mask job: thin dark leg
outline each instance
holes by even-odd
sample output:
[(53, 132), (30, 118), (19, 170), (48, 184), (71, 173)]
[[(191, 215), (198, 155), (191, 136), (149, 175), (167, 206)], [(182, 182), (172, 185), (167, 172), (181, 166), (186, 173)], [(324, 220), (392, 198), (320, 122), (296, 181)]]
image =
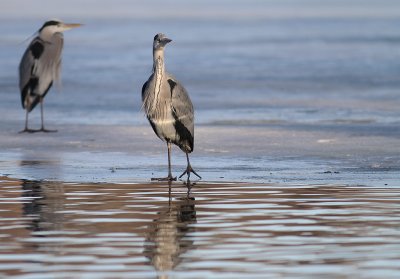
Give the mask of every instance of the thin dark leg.
[(25, 125), (25, 131), (29, 130), (28, 127), (28, 114), (29, 116), (28, 110), (26, 110), (26, 114)]
[(41, 127), (40, 131), (45, 132), (57, 132), (57, 130), (49, 130), (44, 128), (44, 113), (43, 102), (43, 98), (40, 99), (41, 111)]
[(19, 132), (20, 133), (26, 133), (24, 132), (32, 133), (40, 131), (38, 130), (33, 130), (28, 128), (28, 123), (29, 107), (31, 105), (27, 104), (29, 105), (26, 108), (26, 114), (25, 125), (25, 129)]
[(165, 181), (172, 181), (177, 180), (175, 179), (177, 178), (172, 176), (171, 167), (171, 143), (169, 142), (167, 142), (168, 154), (168, 176), (164, 178), (153, 178), (150, 180)]
[(186, 151), (187, 162), (187, 166), (186, 170), (179, 176), (180, 179), (183, 175), (187, 174), (188, 175), (188, 179), (190, 178), (190, 174), (191, 172), (195, 174), (200, 180), (201, 178), (202, 177), (198, 175), (191, 166), (189, 159), (189, 156), (187, 152)]
[(171, 143), (169, 142), (167, 143), (168, 153), (168, 177), (172, 177), (171, 164)]
[(40, 100), (41, 110), (41, 130), (42, 130), (46, 129), (44, 127), (44, 119), (43, 104), (43, 99)]

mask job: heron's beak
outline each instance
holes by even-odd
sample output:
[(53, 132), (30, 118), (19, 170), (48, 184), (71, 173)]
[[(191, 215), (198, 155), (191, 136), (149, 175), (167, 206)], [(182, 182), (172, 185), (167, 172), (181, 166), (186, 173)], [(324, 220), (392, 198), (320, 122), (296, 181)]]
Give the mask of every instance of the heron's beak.
[(82, 26), (84, 24), (74, 23), (63, 23), (62, 26), (65, 30), (70, 30), (70, 29)]
[(172, 41), (172, 40), (166, 37), (162, 39), (162, 42), (164, 46)]

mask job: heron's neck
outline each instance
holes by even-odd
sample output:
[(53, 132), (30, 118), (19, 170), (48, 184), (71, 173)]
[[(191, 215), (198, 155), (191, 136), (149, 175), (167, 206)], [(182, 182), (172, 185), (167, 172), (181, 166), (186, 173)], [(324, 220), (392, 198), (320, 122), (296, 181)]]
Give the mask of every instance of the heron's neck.
[(153, 52), (153, 70), (155, 74), (163, 74), (165, 70), (164, 59), (164, 51), (162, 50), (156, 50), (154, 51)]
[(164, 58), (164, 54), (163, 50), (154, 50), (153, 53), (153, 71), (155, 79), (155, 83), (153, 95), (154, 96), (153, 101), (151, 104), (151, 111), (156, 111), (156, 107), (157, 101), (160, 95), (161, 90), (162, 80), (164, 79), (165, 73)]
[[(50, 30), (46, 30), (48, 29), (46, 28), (40, 32), (39, 36), (43, 41), (47, 42), (51, 42), (54, 35), (57, 34)], [(57, 33), (60, 34), (62, 37), (62, 33)]]

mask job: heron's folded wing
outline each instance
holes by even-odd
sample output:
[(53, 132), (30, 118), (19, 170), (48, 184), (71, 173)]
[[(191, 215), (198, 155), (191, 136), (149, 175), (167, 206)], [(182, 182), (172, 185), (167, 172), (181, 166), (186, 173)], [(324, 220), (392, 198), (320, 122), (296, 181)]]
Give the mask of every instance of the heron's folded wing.
[(171, 103), (173, 111), (177, 119), (179, 119), (185, 127), (187, 127), (192, 134), (193, 130), (194, 112), (193, 105), (188, 94), (186, 90), (180, 83), (180, 82), (175, 79), (169, 78), (168, 81), (171, 91)]

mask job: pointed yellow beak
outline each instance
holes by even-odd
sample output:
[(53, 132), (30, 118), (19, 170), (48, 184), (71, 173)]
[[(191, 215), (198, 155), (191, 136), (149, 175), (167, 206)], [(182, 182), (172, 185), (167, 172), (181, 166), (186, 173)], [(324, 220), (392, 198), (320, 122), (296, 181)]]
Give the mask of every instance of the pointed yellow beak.
[(83, 25), (84, 24), (74, 23), (63, 23), (62, 25), (65, 30), (69, 30), (70, 29), (79, 27)]

